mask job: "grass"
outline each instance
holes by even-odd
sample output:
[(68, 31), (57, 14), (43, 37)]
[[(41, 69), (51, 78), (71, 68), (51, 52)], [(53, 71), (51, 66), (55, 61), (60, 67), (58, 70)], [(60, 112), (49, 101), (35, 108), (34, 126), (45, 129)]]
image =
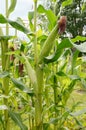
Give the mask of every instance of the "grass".
[[(79, 88), (75, 89), (71, 94), (70, 98), (69, 98), (67, 103), (67, 107), (70, 108), (76, 104), (79, 104), (74, 108), (76, 109), (72, 112), (78, 112), (84, 109), (86, 109), (86, 90)], [(76, 119), (80, 122), (75, 123), (77, 122), (72, 118), (70, 118), (70, 122), (66, 125), (70, 127), (67, 127), (71, 129), (69, 130), (86, 130), (86, 113), (83, 113), (83, 114), (76, 116), (75, 115)], [(72, 127), (74, 128), (71, 128)]]
[(69, 97), (67, 105), (70, 106), (71, 106), (78, 102), (81, 102), (82, 106), (81, 104), (79, 107), (80, 109), (80, 106), (82, 107), (81, 108), (86, 107), (86, 90), (85, 90), (81, 88), (82, 89), (79, 88), (77, 89), (75, 89), (71, 94), (70, 99)]

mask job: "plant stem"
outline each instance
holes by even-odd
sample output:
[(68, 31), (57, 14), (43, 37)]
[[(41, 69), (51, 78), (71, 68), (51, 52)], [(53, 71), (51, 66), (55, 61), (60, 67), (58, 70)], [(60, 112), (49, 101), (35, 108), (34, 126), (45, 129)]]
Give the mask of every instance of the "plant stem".
[[(55, 64), (52, 64), (53, 65), (53, 68), (52, 68), (54, 73), (54, 77), (53, 77), (54, 104), (55, 106), (54, 106), (54, 111), (55, 111), (55, 118), (57, 118), (58, 117), (58, 108), (57, 107), (58, 107), (58, 104), (59, 104), (60, 98), (59, 98), (60, 92), (59, 91), (58, 81), (56, 74), (58, 72), (58, 64), (56, 65)], [(54, 130), (57, 130), (58, 129), (58, 122), (54, 124)], [(53, 68), (54, 68), (54, 69)]]
[[(6, 0), (6, 5), (5, 3), (6, 7), (6, 18), (10, 17), (8, 15), (8, 0)], [(10, 24), (6, 23), (6, 35), (10, 34), (9, 33), (9, 25)]]
[(37, 37), (36, 32), (37, 20), (37, 1), (35, 1), (34, 4), (34, 35), (35, 33), (34, 40), (34, 57), (35, 65), (37, 65), (37, 54), (38, 56), (37, 51)]
[[(57, 87), (59, 87), (57, 86), (57, 78), (56, 75), (54, 74), (54, 77), (53, 77), (53, 84), (54, 86), (53, 86), (53, 90), (54, 90), (54, 105), (55, 105), (55, 118), (57, 118), (58, 114), (57, 114), (57, 105), (58, 105), (58, 99), (57, 99), (58, 98), (57, 96), (59, 95), (57, 95)], [(57, 130), (57, 124), (54, 124), (54, 130)], [(54, 66), (54, 69), (55, 69), (55, 66)], [(55, 73), (55, 72), (54, 73)]]
[(42, 113), (42, 98), (43, 84), (43, 70), (42, 70), (40, 66), (39, 68), (38, 61), (37, 44), (37, 36), (36, 32), (37, 30), (36, 25), (37, 27), (36, 23), (37, 25), (37, 0), (35, 0), (34, 3), (34, 35), (35, 33), (34, 42), (34, 56), (35, 66), (37, 81), (37, 87), (36, 85), (37, 88), (35, 90), (35, 96), (36, 94), (35, 101), (35, 116), (36, 130), (43, 130)]
[[(9, 71), (9, 56), (6, 55), (6, 54), (8, 51), (8, 39), (4, 39), (1, 41), (1, 45), (2, 57), (2, 70), (5, 71)], [(9, 90), (9, 79), (10, 78), (6, 77), (4, 78), (3, 79), (3, 87), (4, 95), (7, 96), (8, 96)], [(8, 130), (9, 129), (8, 120), (8, 110), (4, 110), (4, 130)], [(8, 18), (8, 0), (5, 1), (6, 9), (6, 18)], [(8, 37), (9, 31), (9, 27), (7, 22), (6, 27), (6, 34)], [(4, 98), (4, 103), (7, 107), (8, 105), (8, 99)]]
[[(1, 53), (2, 57), (1, 56), (2, 60), (2, 71), (9, 71), (9, 56), (6, 55), (6, 54), (8, 51), (8, 40), (4, 39), (2, 39), (1, 42), (1, 47), (2, 55)], [(8, 96), (9, 90), (9, 79), (10, 78), (6, 77), (4, 78), (3, 79), (3, 85), (2, 83), (3, 87), (3, 92), (5, 96)], [(8, 110), (4, 110), (4, 118), (5, 116), (4, 123), (4, 129), (7, 130), (8, 130)], [(8, 105), (8, 99), (4, 98), (4, 103), (7, 107)]]
[(36, 94), (36, 98), (35, 101), (36, 99), (35, 104), (35, 116), (36, 126), (36, 130), (43, 130), (43, 126), (42, 113), (42, 108), (43, 110), (42, 105), (42, 100), (43, 86), (43, 69), (39, 67), (37, 67), (36, 70), (37, 79), (38, 87)]

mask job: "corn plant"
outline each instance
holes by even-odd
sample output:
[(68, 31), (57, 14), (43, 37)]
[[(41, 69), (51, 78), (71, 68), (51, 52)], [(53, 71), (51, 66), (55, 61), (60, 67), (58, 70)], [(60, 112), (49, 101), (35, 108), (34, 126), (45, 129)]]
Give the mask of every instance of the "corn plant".
[[(14, 28), (25, 33), (29, 40), (30, 41), (25, 44), (24, 45), (21, 41), (21, 45), (19, 49), (8, 52), (8, 47), (6, 46), (5, 54), (3, 51), (3, 45), (1, 49), (2, 51), (2, 58), (4, 54), (4, 57), (6, 57), (1, 59), (5, 60), (2, 62), (2, 68), (3, 66), (7, 67), (1, 71), (6, 71), (0, 76), (6, 81), (9, 77), (11, 86), (13, 88), (15, 97), (16, 97), (16, 93), (13, 84), (21, 91), (17, 92), (20, 93), (24, 92), (27, 94), (23, 96), (21, 96), (23, 101), (26, 102), (26, 106), (23, 113), (27, 112), (29, 116), (28, 118), (29, 122), (29, 127), (25, 126), (20, 115), (16, 110), (10, 109), (8, 103), (7, 99), (6, 99), (4, 104), (8, 107), (8, 110), (4, 110), (7, 112), (7, 116), (5, 116), (5, 122), (7, 122), (8, 114), (22, 130), (27, 130), (28, 128), (32, 130), (50, 130), (55, 129), (53, 130), (62, 129), (67, 129), (63, 127), (65, 122), (69, 117), (70, 116), (74, 116), (74, 112), (73, 114), (74, 107), (70, 109), (66, 109), (66, 105), (69, 98), (76, 84), (76, 81), (80, 81), (81, 83), (86, 82), (85, 79), (77, 75), (76, 63), (78, 56), (79, 52), (86, 52), (86, 42), (82, 43), (84, 44), (78, 45), (74, 44), (77, 40), (81, 40), (82, 41), (86, 40), (86, 38), (84, 37), (80, 37), (80, 36), (73, 39), (68, 38), (60, 39), (60, 37), (65, 30), (67, 20), (65, 16), (61, 17), (60, 20), (55, 15), (51, 10), (47, 10), (41, 5), (37, 6), (38, 1), (34, 0), (34, 12), (29, 12), (28, 16), (29, 22), (29, 28), (26, 28), (21, 20), (19, 21), (14, 21), (9, 19), (8, 16), (6, 19), (1, 13), (0, 16), (0, 23), (5, 24), (9, 24)], [(13, 54), (14, 56), (15, 54), (15, 58), (18, 58), (20, 62), (24, 65), (24, 73), (23, 77), (16, 78), (15, 74), (13, 72), (9, 72), (9, 64), (5, 63), (4, 62), (6, 62), (8, 58), (6, 58)], [(38, 19), (37, 19), (40, 14), (45, 14), (46, 17), (48, 22), (46, 22), (48, 29), (46, 33), (44, 29), (43, 31), (42, 22), (39, 27), (38, 24)], [(72, 53), (71, 48), (73, 47), (77, 48), (76, 49), (75, 53)], [(4, 38), (5, 40), (6, 38), (6, 43), (8, 42), (9, 36)], [(6, 85), (10, 82), (7, 80), (5, 87), (9, 89)], [(28, 106), (28, 101), (30, 101), (32, 106)], [(11, 94), (5, 89), (7, 93), (7, 96)], [(63, 6), (67, 5), (67, 1), (66, 3), (62, 4)], [(2, 43), (3, 39), (1, 36), (1, 41)], [(28, 78), (24, 77), (28, 75)], [(20, 78), (22, 80), (17, 80)], [(86, 86), (85, 84), (82, 86)], [(13, 9), (10, 10), (13, 11)], [(30, 97), (27, 96), (29, 95)], [(86, 112), (85, 110), (84, 113)], [(7, 124), (6, 127), (8, 126)]]
[[(9, 26), (7, 22), (6, 25), (6, 35), (5, 37), (3, 33), (1, 29), (1, 35), (0, 33), (1, 37), (0, 35), (1, 50), (1, 57), (2, 71), (3, 73), (7, 71), (8, 73), (10, 69), (9, 70), (10, 66), (10, 57), (7, 55), (6, 54), (9, 50), (8, 43), (9, 45), (8, 41), (13, 37), (9, 36)], [(5, 106), (1, 108), (4, 110), (4, 117), (3, 115), (4, 119), (3, 124), (3, 129), (5, 130), (9, 129), (8, 112), (7, 108), (8, 106), (8, 99), (7, 98), (9, 94), (9, 78), (7, 73), (5, 76), (0, 76), (3, 77), (2, 82), (2, 88), (4, 97), (3, 102), (4, 105), (1, 106)], [(15, 2), (11, 1), (11, 4), (8, 10), (8, 0), (6, 0), (6, 18), (9, 18), (9, 16), (14, 9), (16, 4), (16, 0), (14, 1)]]

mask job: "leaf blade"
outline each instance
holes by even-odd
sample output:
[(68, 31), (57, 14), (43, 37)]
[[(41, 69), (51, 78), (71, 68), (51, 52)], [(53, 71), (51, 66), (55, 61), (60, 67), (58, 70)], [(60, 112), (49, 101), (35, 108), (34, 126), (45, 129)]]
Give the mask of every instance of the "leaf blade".
[(17, 0), (11, 0), (11, 4), (8, 10), (8, 16), (13, 12), (16, 6)]
[(22, 83), (23, 82), (16, 80), (18, 79), (11, 78), (12, 82), (14, 83), (17, 88), (30, 95), (31, 96), (35, 95), (34, 94), (32, 90), (31, 90), (27, 87), (26, 86), (26, 85)]
[(22, 129), (20, 130), (28, 130), (27, 126), (24, 125), (22, 121), (21, 116), (17, 113), (11, 112), (13, 111), (8, 111), (10, 116), (15, 123)]

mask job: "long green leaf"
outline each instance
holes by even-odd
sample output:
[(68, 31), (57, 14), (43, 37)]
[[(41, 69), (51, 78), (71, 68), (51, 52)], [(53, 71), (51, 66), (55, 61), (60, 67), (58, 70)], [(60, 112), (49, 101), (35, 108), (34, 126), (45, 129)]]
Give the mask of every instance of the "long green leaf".
[(70, 39), (66, 38), (63, 40), (62, 41), (57, 47), (57, 49), (54, 54), (53, 54), (49, 56), (44, 58), (44, 62), (47, 63), (51, 63), (57, 61), (58, 59), (62, 54), (63, 49), (67, 48), (71, 48), (73, 46)]
[(79, 45), (74, 44), (71, 39), (67, 38), (65, 38), (58, 46), (57, 50), (60, 50), (61, 49), (74, 47), (81, 52), (86, 52), (86, 42), (82, 43)]
[(9, 114), (12, 119), (16, 124), (17, 125), (22, 129), (20, 130), (28, 130), (28, 129), (23, 123), (21, 117), (18, 113), (15, 113), (11, 111), (9, 111)]
[(8, 15), (10, 15), (14, 10), (16, 6), (17, 0), (11, 0), (11, 2), (10, 6), (8, 10)]
[(8, 23), (14, 28), (25, 33), (25, 34), (29, 33), (29, 30), (23, 25), (17, 21), (8, 20)]
[(67, 38), (66, 38), (63, 40), (62, 41), (58, 46), (57, 50), (60, 50), (61, 49), (74, 47), (81, 52), (86, 52), (86, 42), (82, 43), (79, 45), (74, 44), (71, 39)]
[(25, 65), (27, 70), (28, 75), (30, 78), (32, 84), (35, 85), (33, 84), (37, 85), (37, 80), (35, 71), (32, 67), (25, 55), (22, 53), (21, 54), (25, 61)]
[(72, 39), (71, 38), (72, 42), (82, 41), (86, 41), (86, 37), (80, 36), (76, 36), (76, 37)]
[(49, 26), (48, 24), (50, 30), (52, 30), (55, 24), (57, 19), (55, 15), (51, 10), (47, 10), (41, 5), (39, 5), (37, 11), (40, 13), (44, 13), (47, 17), (49, 22)]
[(63, 39), (59, 45), (58, 44), (57, 51), (58, 51), (62, 49), (69, 48), (73, 47), (73, 43), (72, 42), (69, 38), (64, 38), (66, 39)]
[(0, 16), (0, 23), (4, 24), (8, 23), (14, 28), (18, 30), (24, 32), (22, 33), (28, 34), (29, 32), (29, 30), (22, 24), (20, 23), (22, 22), (16, 21), (12, 21), (14, 20), (6, 19), (1, 13)]
[[(75, 54), (74, 53), (73, 62), (74, 63), (78, 55), (79, 51), (82, 52), (84, 52), (85, 54), (86, 50), (86, 42), (82, 43), (81, 45), (77, 45), (73, 43), (71, 39), (67, 38), (66, 38), (64, 39), (63, 39), (59, 45), (58, 44), (57, 49), (55, 53), (49, 56), (45, 57), (44, 58), (44, 62), (47, 63), (51, 63), (55, 61), (61, 56), (63, 49), (68, 48), (70, 48), (75, 47), (77, 50)], [(46, 47), (45, 50), (47, 49)]]
[(31, 91), (27, 86), (26, 88), (26, 85), (22, 83), (23, 82), (16, 80), (18, 79), (11, 78), (12, 82), (14, 83), (17, 88), (30, 95), (30, 96), (34, 96), (33, 95), (32, 89)]
[(46, 63), (50, 63), (54, 62), (58, 60), (62, 53), (62, 49), (61, 51), (57, 51), (53, 54), (49, 56), (44, 58), (44, 62)]

